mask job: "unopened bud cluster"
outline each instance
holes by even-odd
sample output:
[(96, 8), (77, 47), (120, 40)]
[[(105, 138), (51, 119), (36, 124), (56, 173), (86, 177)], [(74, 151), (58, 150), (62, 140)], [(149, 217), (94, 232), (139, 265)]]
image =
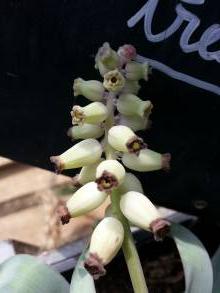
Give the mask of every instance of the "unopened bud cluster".
[[(81, 168), (80, 172), (73, 177), (73, 184), (77, 189), (72, 196), (59, 211), (62, 223), (67, 224), (71, 218), (78, 217), (99, 207), (115, 190), (120, 198), (120, 208), (123, 215), (128, 219), (130, 223), (145, 230), (152, 232), (156, 240), (162, 240), (166, 235), (169, 229), (169, 223), (162, 218), (158, 210), (149, 199), (145, 196), (141, 183), (137, 177), (131, 173), (125, 171), (125, 167), (135, 171), (144, 172), (165, 169), (169, 169), (170, 154), (161, 154), (148, 148), (148, 144), (134, 132), (148, 129), (150, 124), (149, 117), (153, 107), (151, 101), (141, 99), (138, 95), (140, 79), (148, 80), (149, 68), (148, 64), (141, 64), (135, 61), (136, 57), (136, 49), (131, 45), (124, 45), (116, 51), (112, 49), (108, 43), (104, 43), (95, 57), (95, 67), (102, 76), (102, 81), (78, 78), (74, 80), (73, 88), (74, 96), (83, 96), (90, 101), (87, 106), (74, 105), (71, 112), (73, 126), (68, 131), (68, 135), (74, 140), (82, 140), (60, 155), (51, 157), (51, 161), (55, 166), (58, 173), (66, 169)], [(104, 266), (112, 260), (122, 246), (124, 238), (124, 229), (121, 222), (108, 212), (105, 217), (95, 228), (92, 235), (85, 266), (95, 279), (104, 274), (105, 270)], [(107, 156), (111, 149), (111, 157)]]

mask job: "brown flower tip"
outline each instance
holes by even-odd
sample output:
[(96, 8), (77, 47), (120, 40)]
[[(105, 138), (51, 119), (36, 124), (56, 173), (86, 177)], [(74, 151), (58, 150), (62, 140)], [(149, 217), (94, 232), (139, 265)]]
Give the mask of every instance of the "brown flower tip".
[(93, 276), (94, 280), (96, 280), (100, 278), (102, 276), (106, 274), (106, 271), (103, 265), (102, 261), (96, 253), (89, 253), (89, 255), (84, 264), (85, 269)]
[(60, 218), (60, 219), (62, 223), (62, 225), (67, 224), (68, 224), (71, 218), (71, 216), (65, 204), (66, 203), (61, 203), (59, 207), (57, 209), (57, 213)]
[(140, 152), (141, 149), (147, 148), (147, 144), (145, 143), (144, 142), (140, 137), (136, 136), (132, 137), (126, 144), (126, 145), (128, 149), (129, 153), (133, 153), (137, 155), (138, 156)]
[(161, 241), (166, 237), (170, 230), (170, 224), (167, 220), (160, 218), (159, 218), (155, 220), (150, 224), (150, 230), (153, 232), (155, 240), (157, 241)]
[(162, 154), (162, 169), (166, 171), (169, 171), (170, 169), (171, 154), (169, 153), (164, 153), (166, 154)]
[(110, 192), (113, 188), (118, 186), (118, 181), (116, 177), (114, 175), (107, 171), (104, 171), (100, 177), (96, 179), (97, 186), (100, 191), (105, 191)]
[(62, 161), (61, 161), (59, 156), (51, 156), (50, 159), (51, 163), (53, 163), (55, 167), (55, 171), (58, 175), (59, 174), (63, 171), (64, 168), (63, 167)]
[(82, 184), (80, 184), (79, 179), (79, 174), (75, 175), (72, 179), (72, 183), (74, 187), (78, 188), (82, 187)]

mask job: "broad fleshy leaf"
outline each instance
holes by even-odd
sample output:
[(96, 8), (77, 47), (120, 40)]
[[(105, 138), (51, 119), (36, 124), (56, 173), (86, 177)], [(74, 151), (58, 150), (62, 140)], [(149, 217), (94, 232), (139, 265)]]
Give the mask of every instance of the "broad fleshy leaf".
[(74, 271), (72, 277), (70, 288), (70, 293), (95, 293), (96, 291), (94, 281), (92, 277), (83, 266), (83, 263), (85, 259), (85, 255), (87, 250), (87, 247), (80, 256)]
[(213, 293), (219, 293), (220, 291), (220, 247), (219, 247), (214, 255), (212, 259), (213, 271), (214, 278)]
[(211, 293), (213, 285), (213, 274), (212, 265), (208, 254), (206, 250), (201, 242), (191, 231), (184, 227), (180, 225), (176, 224), (172, 224), (171, 229), (171, 234), (177, 246), (182, 262), (184, 270), (185, 278), (185, 293)]
[(59, 274), (33, 256), (20, 254), (22, 255), (17, 255), (7, 260), (2, 264), (0, 266), (0, 292), (3, 293), (69, 293), (69, 285), (67, 281)]

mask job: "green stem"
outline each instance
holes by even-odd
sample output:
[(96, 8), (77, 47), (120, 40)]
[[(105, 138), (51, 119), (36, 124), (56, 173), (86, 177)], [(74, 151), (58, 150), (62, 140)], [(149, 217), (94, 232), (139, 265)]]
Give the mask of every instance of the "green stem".
[[(113, 214), (120, 220), (123, 225), (124, 229), (124, 239), (122, 247), (125, 259), (128, 269), (134, 291), (136, 293), (148, 293), (148, 289), (146, 283), (143, 271), (133, 238), (128, 221), (121, 212), (119, 204), (120, 202), (120, 195), (117, 190), (112, 192), (111, 196), (112, 210)], [(107, 138), (108, 130), (113, 126), (114, 122), (114, 102), (113, 100), (114, 96), (110, 96), (107, 102), (107, 106), (109, 111), (109, 115), (106, 121), (105, 126), (105, 149), (106, 159), (116, 159), (115, 154), (113, 149), (108, 145)]]
[(120, 195), (117, 191), (113, 191), (115, 192), (112, 192), (111, 200), (112, 204), (112, 211), (115, 216), (120, 220), (123, 225), (124, 229), (124, 239), (122, 247), (125, 259), (128, 269), (132, 284), (135, 293), (147, 293), (148, 291), (142, 267), (140, 261), (133, 238), (128, 221), (127, 220), (123, 215), (120, 210), (119, 201), (120, 203)]

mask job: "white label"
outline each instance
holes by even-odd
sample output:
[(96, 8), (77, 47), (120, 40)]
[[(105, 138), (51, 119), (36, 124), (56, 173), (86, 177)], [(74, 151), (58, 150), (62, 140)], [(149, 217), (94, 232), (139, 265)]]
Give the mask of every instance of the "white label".
[[(181, 3), (177, 4), (175, 8), (176, 16), (170, 26), (160, 33), (154, 34), (152, 31), (152, 23), (155, 18), (154, 16), (160, 0), (148, 0), (146, 4), (133, 16), (127, 22), (128, 27), (133, 27), (144, 17), (144, 32), (148, 41), (155, 43), (163, 42), (179, 30), (184, 25), (184, 29), (180, 37), (179, 44), (180, 48), (184, 53), (189, 54), (196, 51), (202, 59), (208, 61), (206, 62), (213, 61), (220, 63), (220, 50), (214, 51), (208, 51), (208, 46), (220, 41), (220, 24), (213, 24), (204, 31), (199, 40), (193, 43), (190, 42), (191, 37), (200, 25), (201, 21), (197, 16), (185, 8)], [(220, 95), (220, 87), (216, 85), (209, 83), (174, 70), (168, 66), (157, 61), (139, 55), (139, 61), (145, 62), (148, 61), (151, 66), (175, 78)], [(204, 4), (205, 0), (183, 0), (181, 1), (189, 4), (200, 5)]]

